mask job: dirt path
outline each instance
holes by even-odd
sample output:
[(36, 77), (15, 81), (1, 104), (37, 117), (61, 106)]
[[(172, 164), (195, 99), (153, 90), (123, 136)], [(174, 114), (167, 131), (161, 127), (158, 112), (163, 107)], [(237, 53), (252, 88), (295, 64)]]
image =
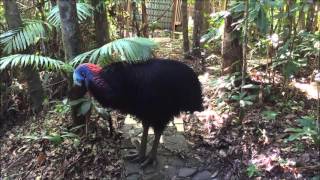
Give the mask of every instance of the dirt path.
[[(124, 161), (124, 166), (122, 174), (123, 179), (132, 180), (136, 179), (151, 180), (155, 180), (186, 179), (199, 180), (212, 179), (213, 174), (212, 170), (202, 166), (202, 163), (197, 159), (192, 156), (193, 152), (191, 143), (187, 141), (184, 135), (184, 129), (183, 120), (180, 118), (174, 118), (174, 125), (170, 123), (160, 140), (160, 146), (158, 152), (158, 165), (155, 167), (148, 167), (144, 169), (140, 169), (139, 164), (128, 162), (130, 161)], [(131, 143), (137, 140), (139, 140), (142, 134), (142, 126), (134, 120), (128, 116), (126, 117), (125, 124), (122, 129), (124, 138), (121, 145), (122, 153), (121, 151), (122, 156), (127, 154), (136, 147)], [(153, 141), (153, 131), (150, 131), (149, 134), (148, 149), (150, 149)]]

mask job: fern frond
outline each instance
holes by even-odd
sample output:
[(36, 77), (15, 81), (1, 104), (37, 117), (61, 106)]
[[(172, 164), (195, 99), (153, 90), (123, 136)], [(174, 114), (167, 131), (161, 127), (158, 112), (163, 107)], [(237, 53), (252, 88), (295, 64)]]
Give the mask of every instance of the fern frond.
[(12, 69), (18, 67), (22, 68), (26, 66), (33, 66), (34, 68), (52, 70), (63, 70), (67, 68), (69, 68), (67, 64), (60, 60), (53, 59), (51, 58), (38, 55), (26, 54), (15, 54), (13, 55), (12, 55), (0, 58), (0, 71), (4, 70), (4, 69), (8, 68)]
[[(85, 20), (89, 17), (92, 17), (93, 15), (94, 8), (90, 5), (86, 3), (77, 3), (76, 6), (77, 10), (77, 14), (79, 22), (81, 22)], [(61, 21), (60, 17), (59, 10), (58, 6), (56, 6), (52, 8), (52, 9), (49, 13), (47, 18), (49, 23), (57, 27), (58, 27), (61, 25)]]
[(0, 35), (0, 43), (4, 48), (3, 47), (3, 52), (10, 54), (13, 52), (20, 52), (26, 49), (31, 45), (34, 45), (38, 43), (40, 39), (50, 38), (49, 37), (50, 32), (52, 32), (53, 26), (43, 21), (37, 20), (26, 20), (24, 23), (23, 27), (14, 30), (10, 30)]
[(77, 56), (70, 62), (74, 66), (82, 63), (87, 60), (87, 62), (105, 64), (102, 60), (107, 61), (121, 60), (122, 61), (129, 61), (146, 60), (152, 56), (152, 51), (158, 44), (147, 38), (136, 37), (134, 38), (125, 38), (116, 40), (106, 44), (99, 48), (88, 51)]

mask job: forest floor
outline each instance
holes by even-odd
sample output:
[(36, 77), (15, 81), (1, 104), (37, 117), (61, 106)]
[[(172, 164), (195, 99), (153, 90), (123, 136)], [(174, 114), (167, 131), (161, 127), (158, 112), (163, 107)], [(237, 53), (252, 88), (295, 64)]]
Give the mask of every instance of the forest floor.
[[(205, 111), (189, 115), (184, 114), (175, 118), (174, 124), (169, 125), (162, 138), (158, 156), (159, 162), (157, 168), (141, 170), (137, 165), (123, 160), (122, 156), (135, 148), (134, 142), (139, 139), (141, 127), (132, 117), (122, 115), (116, 112), (112, 112), (112, 117), (117, 133), (111, 138), (105, 121), (95, 116), (87, 124), (86, 128), (80, 127), (71, 127), (70, 117), (65, 113), (63, 103), (59, 102), (44, 113), (20, 123), (16, 123), (13, 127), (1, 129), (0, 146), (0, 179), (142, 179), (213, 179), (248, 179), (249, 175), (253, 179), (319, 179), (320, 170), (319, 155), (319, 149), (310, 138), (289, 141), (290, 133), (287, 128), (298, 127), (297, 119), (315, 113), (316, 99), (309, 98), (293, 86), (286, 90), (276, 87), (272, 87), (268, 96), (273, 101), (254, 102), (250, 108), (246, 108), (243, 119), (239, 121), (239, 109), (234, 101), (221, 101), (221, 97), (227, 93), (220, 91), (230, 85), (224, 81), (219, 81), (219, 71), (218, 56), (213, 56), (203, 61), (204, 68), (198, 61), (183, 60), (188, 64), (193, 67), (198, 74), (203, 87)], [(181, 40), (174, 40), (167, 38), (159, 38), (160, 48), (156, 53), (158, 57), (182, 59), (181, 46)], [(261, 79), (256, 71), (251, 72), (251, 79)]]

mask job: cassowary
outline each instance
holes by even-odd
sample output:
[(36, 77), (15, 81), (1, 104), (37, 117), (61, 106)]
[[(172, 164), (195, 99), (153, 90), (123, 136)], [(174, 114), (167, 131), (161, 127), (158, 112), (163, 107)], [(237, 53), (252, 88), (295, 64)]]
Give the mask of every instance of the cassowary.
[[(130, 114), (135, 116), (142, 122), (143, 128), (143, 133), (141, 141), (141, 146), (138, 153), (128, 157), (137, 162), (142, 162), (141, 166), (144, 167), (155, 160), (159, 143), (160, 137), (167, 124), (177, 115), (182, 111), (189, 112), (200, 111), (203, 109), (202, 102), (202, 94), (200, 82), (192, 69), (186, 65), (177, 61), (162, 59), (151, 59), (147, 61), (138, 63), (128, 63), (122, 62), (114, 63), (103, 68), (97, 65), (88, 63), (82, 64), (77, 67), (73, 74), (74, 84), (80, 86), (85, 86), (90, 93), (102, 106), (118, 110), (121, 112)], [(155, 136), (152, 148), (148, 156), (146, 156), (146, 151), (148, 131), (149, 127), (154, 128)]]

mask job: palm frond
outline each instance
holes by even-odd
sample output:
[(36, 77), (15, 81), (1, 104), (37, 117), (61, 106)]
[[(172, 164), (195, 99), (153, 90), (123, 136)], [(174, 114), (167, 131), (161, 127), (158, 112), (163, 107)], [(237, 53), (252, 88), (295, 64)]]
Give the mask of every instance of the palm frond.
[[(81, 22), (85, 20), (89, 17), (92, 17), (93, 15), (94, 8), (90, 5), (86, 3), (77, 3), (76, 6), (77, 10), (77, 14), (79, 22)], [(49, 23), (57, 27), (58, 27), (61, 25), (61, 21), (60, 17), (59, 10), (58, 6), (56, 6), (52, 8), (52, 9), (49, 13), (47, 18)]]
[(35, 68), (41, 69), (56, 70), (63, 70), (69, 68), (67, 64), (60, 60), (53, 59), (51, 58), (38, 55), (26, 54), (15, 54), (13, 55), (12, 55), (0, 58), (0, 71), (1, 71), (7, 68), (14, 69), (12, 68), (20, 67), (22, 68), (26, 66), (32, 66)]
[(125, 38), (116, 40), (106, 44), (99, 48), (88, 51), (77, 56), (70, 62), (74, 66), (82, 63), (86, 61), (93, 63), (98, 63), (103, 64), (107, 61), (121, 60), (122, 61), (129, 61), (146, 60), (152, 56), (152, 51), (157, 45), (155, 42), (147, 38), (136, 37), (134, 38)]
[(26, 20), (24, 23), (23, 27), (14, 30), (10, 30), (0, 35), (0, 43), (4, 48), (3, 47), (3, 52), (10, 54), (13, 52), (20, 52), (24, 50), (30, 46), (30, 45), (34, 45), (38, 43), (40, 39), (50, 38), (49, 37), (49, 35), (53, 28), (53, 26), (43, 21), (37, 20)]

